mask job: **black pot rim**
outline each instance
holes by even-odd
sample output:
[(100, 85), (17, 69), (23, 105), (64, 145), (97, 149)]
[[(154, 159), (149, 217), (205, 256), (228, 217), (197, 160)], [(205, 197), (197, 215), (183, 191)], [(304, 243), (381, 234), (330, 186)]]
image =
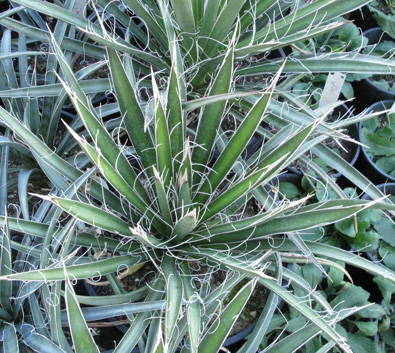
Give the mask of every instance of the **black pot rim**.
[[(389, 180), (391, 182), (395, 182), (395, 177), (392, 176), (386, 173), (379, 168), (377, 166), (369, 156), (367, 152), (365, 147), (361, 144), (361, 149), (362, 153), (367, 161), (375, 171), (385, 178)], [(382, 108), (388, 109), (394, 102), (394, 100), (382, 100), (384, 101), (380, 101), (373, 104), (366, 110), (365, 114), (378, 111)], [(359, 141), (363, 144), (362, 136), (362, 132), (363, 122), (360, 122), (358, 128), (358, 133)]]
[[(384, 183), (376, 185), (376, 189), (377, 188), (382, 192), (389, 188), (393, 188), (394, 192), (395, 190), (395, 182), (387, 182), (389, 183)], [(371, 198), (368, 194), (364, 193), (361, 198), (363, 200), (371, 200)], [(395, 193), (394, 194), (395, 196)]]
[[(392, 99), (393, 96), (395, 100), (395, 92), (388, 91), (375, 84), (375, 82), (370, 78), (366, 78), (365, 80), (369, 85), (373, 86), (375, 90), (379, 91), (381, 95), (387, 95), (386, 99)], [(367, 30), (363, 32), (363, 35), (366, 36), (374, 33), (377, 32), (381, 33), (379, 37), (385, 40), (387, 40), (383, 37), (389, 37), (389, 40), (392, 40), (382, 29), (381, 27), (375, 27)]]

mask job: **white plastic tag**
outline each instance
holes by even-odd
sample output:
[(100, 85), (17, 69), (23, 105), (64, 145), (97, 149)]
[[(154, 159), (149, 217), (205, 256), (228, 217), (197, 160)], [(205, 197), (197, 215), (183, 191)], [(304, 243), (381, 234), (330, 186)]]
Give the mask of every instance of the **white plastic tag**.
[(334, 103), (337, 101), (340, 94), (346, 78), (345, 74), (338, 72), (329, 73), (328, 78), (325, 84), (321, 97), (319, 104), (319, 107), (325, 106), (325, 105)]

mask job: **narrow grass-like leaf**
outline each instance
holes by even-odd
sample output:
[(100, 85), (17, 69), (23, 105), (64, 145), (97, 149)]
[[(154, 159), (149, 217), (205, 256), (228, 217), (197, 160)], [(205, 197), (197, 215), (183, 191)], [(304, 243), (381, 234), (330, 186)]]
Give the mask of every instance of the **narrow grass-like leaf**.
[(173, 178), (175, 179), (178, 173), (183, 155), (183, 151), (186, 132), (186, 124), (181, 104), (179, 77), (180, 73), (177, 68), (177, 64), (173, 63), (170, 75), (167, 92), (167, 99), (166, 116), (168, 123), (168, 128), (170, 135), (172, 158), (174, 162), (174, 169)]
[(209, 173), (207, 178), (199, 189), (198, 193), (194, 200), (196, 203), (204, 203), (216, 189), (231, 169), (233, 165), (247, 145), (262, 120), (274, 89), (280, 76), (281, 68), (269, 88), (256, 103), (247, 115), (230, 140), (227, 145), (218, 158)]
[(95, 343), (84, 318), (81, 309), (77, 300), (75, 294), (74, 290), (68, 277), (67, 278), (67, 273), (65, 270), (66, 282), (65, 297), (68, 320), (74, 347), (75, 352), (78, 353), (95, 352), (100, 353), (99, 349)]
[[(2, 240), (0, 244), (1, 248), (0, 255), (0, 274), (2, 277), (12, 274), (12, 258), (10, 238), (10, 234), (7, 217), (6, 213), (3, 229), (0, 229), (0, 233), (2, 236)], [(3, 279), (0, 283), (0, 297), (1, 307), (5, 310), (11, 314), (12, 312), (12, 306), (11, 302), (12, 294), (12, 282)]]
[(147, 338), (146, 344), (145, 353), (163, 353), (164, 349), (163, 348), (163, 343), (162, 322), (162, 318), (160, 317), (156, 317), (151, 320), (151, 321)]
[(106, 9), (106, 12), (111, 13), (114, 17), (119, 22), (126, 28), (130, 29), (134, 37), (138, 38), (141, 42), (148, 46), (152, 51), (159, 50), (158, 46), (155, 46), (155, 42), (154, 44), (153, 41), (149, 41), (147, 34), (133, 21), (130, 21), (130, 17), (124, 12), (114, 3), (108, 3), (107, 0), (98, 0), (97, 3), (102, 7)]
[[(69, 277), (77, 279), (89, 278), (101, 275), (105, 275), (146, 261), (145, 257), (142, 253), (137, 256), (126, 255), (114, 257), (109, 259), (101, 260), (95, 262), (66, 266), (66, 270)], [(40, 281), (65, 280), (65, 275), (64, 270), (61, 266), (57, 268), (50, 268), (21, 273), (17, 273), (6, 276), (1, 276), (0, 279), (35, 281)]]
[(266, 278), (260, 278), (259, 282), (269, 289), (278, 295), (304, 316), (313, 322), (315, 326), (319, 327), (319, 329), (326, 333), (338, 346), (346, 352), (352, 353), (344, 338), (337, 333), (333, 327), (329, 324), (319, 315), (312, 309), (297, 298), (288, 291), (274, 281)]
[[(0, 118), (18, 134), (30, 148), (40, 156), (46, 163), (64, 176), (73, 181), (82, 175), (82, 172), (72, 166), (56, 154), (25, 126), (15, 117), (10, 114), (0, 106)], [(91, 192), (93, 196), (101, 200), (105, 199), (107, 204), (122, 214), (126, 212), (125, 211), (121, 204), (119, 199), (115, 197), (112, 193), (107, 190), (102, 188), (98, 183), (93, 182), (91, 188)]]
[[(56, 116), (52, 115), (53, 107), (56, 100), (52, 97), (44, 97), (42, 109), (41, 122), (41, 133), (47, 145), (52, 147), (57, 129), (60, 115), (60, 113)], [(52, 84), (56, 83), (57, 58), (53, 55), (50, 55), (47, 60), (46, 67), (45, 84)], [(57, 43), (61, 43), (65, 35), (68, 26), (66, 22), (61, 21), (57, 21), (55, 29), (53, 35)], [(69, 2), (65, 4), (65, 10), (72, 10), (73, 2)]]
[[(2, 91), (0, 92), (0, 96), (3, 97), (15, 98), (22, 97), (40, 97), (59, 96), (64, 89), (63, 85), (60, 83), (54, 83), (56, 84), (34, 86)], [(82, 90), (85, 94), (103, 92), (111, 90), (111, 84), (109, 79), (99, 79), (85, 80), (80, 81), (80, 86)]]
[[(284, 72), (295, 73), (312, 73), (343, 72), (359, 74), (383, 74), (395, 71), (395, 61), (391, 60), (381, 61), (375, 56), (350, 53), (333, 53), (323, 55), (318, 61), (316, 56), (307, 55), (298, 57), (298, 60), (288, 60), (284, 68)], [(245, 76), (262, 74), (272, 72), (272, 73), (277, 72), (284, 60), (281, 60), (263, 65), (256, 65), (237, 70), (235, 74)]]
[(158, 218), (154, 216), (150, 210), (149, 211), (147, 205), (122, 177), (112, 166), (106, 159), (106, 158), (93, 148), (85, 141), (80, 138), (68, 127), (70, 132), (78, 142), (81, 147), (110, 184), (123, 196), (134, 206), (143, 214), (144, 214), (151, 219), (153, 223), (159, 230), (164, 231), (165, 227), (161, 223)]
[[(141, 337), (149, 323), (149, 319), (152, 317), (152, 313), (148, 312), (144, 313), (141, 313), (137, 315), (132, 324), (128, 330), (124, 335), (122, 339), (116, 347), (113, 353), (129, 353), (135, 346)], [(148, 295), (145, 301), (148, 302), (160, 300), (162, 299), (165, 282), (163, 277), (158, 277), (152, 287), (152, 289)]]
[(97, 307), (100, 306), (107, 306), (119, 304), (124, 304), (138, 301), (146, 295), (149, 290), (148, 286), (144, 286), (136, 290), (122, 294), (109, 295), (97, 296), (94, 297), (90, 296), (84, 296), (78, 295), (76, 296), (77, 300), (80, 304), (92, 305)]
[(227, 35), (233, 31), (231, 29), (239, 12), (243, 6), (246, 0), (229, 0), (223, 6), (220, 13), (216, 19), (215, 23), (210, 32), (209, 39), (205, 42), (202, 43), (203, 52), (209, 57), (214, 57), (218, 48), (224, 41)]
[(129, 225), (118, 217), (95, 206), (86, 203), (68, 199), (50, 196), (35, 195), (49, 201), (80, 220), (96, 227), (125, 236), (134, 236), (130, 230)]
[[(395, 283), (395, 272), (383, 265), (379, 266), (371, 261), (365, 259), (358, 255), (342, 249), (329, 245), (310, 241), (306, 241), (306, 244), (316, 256), (321, 256), (336, 261), (340, 261), (352, 266), (354, 266), (363, 270), (387, 279), (394, 283)], [(245, 250), (262, 251), (266, 251), (273, 249), (277, 251), (298, 252), (299, 250), (295, 244), (290, 239), (273, 239), (269, 240), (261, 239), (262, 240), (250, 241), (245, 245)], [(211, 244), (209, 248), (217, 248), (220, 250), (228, 250), (227, 246)]]
[(3, 324), (2, 336), (3, 346), (2, 344), (3, 352), (6, 353), (12, 353), (19, 352), (19, 346), (18, 339), (14, 325), (10, 324)]
[[(313, 324), (310, 324), (293, 333), (274, 344), (265, 351), (271, 353), (286, 353), (297, 350), (297, 349), (305, 344), (312, 339), (318, 334), (320, 333), (320, 328)], [(330, 317), (328, 321), (334, 323), (339, 322), (349, 316), (354, 314), (358, 312), (359, 308), (354, 308), (350, 309), (343, 310)]]
[(209, 36), (214, 25), (217, 17), (218, 11), (221, 1), (222, 0), (212, 0), (204, 4), (204, 14), (202, 18), (202, 21), (200, 31), (200, 36), (203, 37), (209, 37)]
[(30, 295), (29, 295), (28, 299), (29, 303), (29, 307), (34, 321), (34, 326), (35, 326), (38, 333), (44, 336), (49, 339), (50, 339), (51, 336), (46, 324), (47, 324), (46, 319), (43, 315), (37, 296), (34, 294)]
[(174, 225), (173, 224), (172, 216), (170, 210), (168, 196), (165, 189), (165, 185), (161, 176), (155, 168), (153, 168), (154, 174), (154, 179), (156, 195), (158, 200), (159, 207), (162, 215), (166, 223), (170, 226)]
[[(266, 26), (255, 33), (253, 39), (257, 42), (263, 39), (266, 41), (276, 38), (277, 39), (289, 34), (295, 33), (306, 30), (306, 28), (313, 28), (324, 21), (327, 22), (335, 18), (360, 7), (369, 2), (369, 0), (350, 0), (349, 2), (339, 3), (334, 0), (329, 1), (323, 0), (317, 0), (300, 7), (280, 19), (276, 20), (275, 26)], [(251, 40), (250, 36), (246, 36), (239, 44), (243, 46), (249, 44)]]
[(217, 353), (228, 335), (237, 318), (241, 313), (249, 298), (256, 284), (256, 280), (252, 280), (243, 287), (234, 297), (212, 324), (207, 333), (203, 338), (199, 346), (198, 351), (200, 353)]
[(152, 174), (151, 166), (156, 163), (155, 151), (151, 137), (146, 129), (146, 123), (144, 115), (141, 109), (137, 95), (131, 84), (120, 59), (115, 51), (111, 49), (107, 49), (108, 54), (112, 79), (113, 84), (117, 95), (118, 101), (127, 131), (134, 146), (138, 154), (141, 158), (144, 166)]
[(163, 258), (161, 267), (166, 281), (166, 303), (165, 326), (165, 344), (168, 345), (171, 338), (175, 329), (180, 313), (182, 301), (183, 289), (183, 284), (177, 269), (176, 264), (176, 259), (173, 257), (165, 253)]
[(171, 146), (170, 145), (171, 137), (169, 133), (167, 121), (164, 110), (162, 104), (160, 100), (159, 90), (156, 84), (155, 78), (152, 72), (152, 83), (154, 95), (155, 126), (155, 138), (156, 160), (156, 165), (157, 165), (159, 174), (162, 176), (164, 183), (165, 190), (168, 190), (173, 173), (172, 160)]
[[(255, 171), (238, 183), (222, 194), (209, 205), (207, 210), (205, 210), (201, 222), (211, 217), (222, 210), (240, 197), (248, 191), (250, 191), (260, 183), (264, 182), (263, 178), (268, 178), (281, 168), (281, 166), (292, 161), (296, 152), (316, 127), (320, 123), (317, 121), (288, 138), (287, 142), (282, 144), (270, 153), (258, 163), (259, 169)], [(269, 166), (273, 163), (272, 167)]]
[(57, 345), (51, 340), (42, 335), (41, 335), (36, 332), (34, 327), (28, 324), (19, 322), (16, 326), (17, 331), (21, 334), (23, 341), (26, 345), (35, 351), (42, 353), (64, 353), (65, 351)]
[[(1, 159), (0, 164), (0, 173), (1, 171), (0, 178), (0, 216), (5, 215), (6, 210), (8, 201), (7, 200), (8, 194), (7, 187), (8, 173), (9, 161), (10, 147), (5, 144), (0, 145), (1, 149), (1, 153), (0, 155)], [(9, 140), (10, 134), (10, 130), (6, 129), (5, 133), (7, 141)]]
[[(225, 108), (227, 102), (223, 101), (206, 106), (200, 119), (196, 135), (195, 146), (192, 156), (192, 162), (194, 166), (193, 182), (192, 185), (196, 185), (200, 180), (200, 173), (204, 171), (213, 148), (218, 129), (220, 125)], [(232, 46), (228, 51), (228, 52), (211, 88), (210, 95), (215, 95), (229, 92), (233, 69), (233, 63), (234, 51)]]
[(157, 57), (132, 46), (125, 41), (118, 39), (118, 42), (113, 40), (106, 39), (101, 27), (88, 21), (82, 17), (78, 16), (71, 12), (54, 4), (39, 0), (18, 0), (19, 3), (29, 8), (31, 8), (47, 15), (59, 19), (84, 30), (87, 35), (101, 43), (107, 44), (107, 46), (117, 48), (123, 48), (131, 54), (137, 56), (153, 65), (163, 68), (165, 67), (164, 62)]
[(197, 353), (199, 344), (200, 336), (200, 332), (201, 312), (200, 307), (199, 294), (195, 286), (190, 272), (188, 262), (184, 261), (180, 263), (180, 268), (182, 272), (181, 278), (183, 283), (184, 293), (185, 299), (187, 303), (186, 313), (188, 322), (188, 332), (190, 344), (191, 353)]
[[(272, 320), (274, 314), (277, 309), (279, 298), (274, 292), (270, 292), (263, 309), (251, 334), (249, 334), (245, 343), (237, 352), (240, 353), (254, 353), (258, 350), (262, 340), (266, 333), (269, 325)], [(277, 283), (282, 284), (282, 264), (279, 260), (278, 265), (276, 271), (276, 275)], [(276, 255), (276, 261), (281, 259)]]
[(336, 200), (336, 206), (331, 204), (326, 207), (325, 202), (321, 204), (322, 208), (311, 209), (307, 212), (298, 212), (295, 214), (280, 216), (256, 226), (229, 233), (219, 234), (213, 234), (208, 239), (202, 242), (218, 243), (225, 242), (230, 243), (234, 241), (240, 242), (241, 240), (260, 238), (269, 235), (280, 234), (313, 228), (333, 223), (349, 217), (359, 212), (369, 206), (369, 202), (359, 201), (350, 204), (345, 200)]
[(132, 9), (134, 13), (138, 15), (140, 19), (144, 22), (149, 26), (150, 30), (156, 39), (158, 40), (162, 47), (168, 49), (169, 45), (167, 38), (163, 30), (163, 23), (161, 24), (157, 22), (158, 20), (151, 15), (147, 9), (140, 1), (136, 0), (125, 0), (125, 3)]
[(92, 139), (101, 151), (106, 159), (117, 169), (124, 179), (131, 187), (135, 188), (141, 197), (147, 202), (149, 200), (141, 183), (126, 157), (118, 147), (111, 136), (102, 124), (95, 112), (89, 101), (81, 89), (78, 82), (58, 46), (54, 41), (53, 45), (58, 56), (58, 60), (67, 79), (67, 81), (70, 86), (69, 88), (65, 83), (64, 87), (73, 103), (90, 135)]

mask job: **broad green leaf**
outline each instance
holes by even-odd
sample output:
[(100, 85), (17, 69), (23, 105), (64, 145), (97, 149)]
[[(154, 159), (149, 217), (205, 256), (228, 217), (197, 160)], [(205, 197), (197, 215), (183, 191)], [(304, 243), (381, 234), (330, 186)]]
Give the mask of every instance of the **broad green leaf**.
[(381, 351), (378, 345), (372, 340), (359, 334), (355, 334), (353, 333), (347, 332), (347, 340), (350, 345), (351, 349), (352, 347), (353, 352), (364, 353), (381, 353)]
[(376, 321), (371, 321), (365, 322), (367, 321), (362, 321), (354, 320), (353, 322), (364, 335), (369, 336), (373, 336), (377, 333), (378, 329), (378, 322)]

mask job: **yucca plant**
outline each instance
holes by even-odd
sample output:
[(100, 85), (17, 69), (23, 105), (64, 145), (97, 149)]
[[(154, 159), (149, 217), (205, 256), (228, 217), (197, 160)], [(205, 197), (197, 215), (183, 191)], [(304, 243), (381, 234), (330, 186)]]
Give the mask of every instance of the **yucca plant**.
[[(40, 195), (47, 212), (41, 222), (2, 217), (0, 221), (10, 229), (28, 234), (43, 251), (36, 255), (35, 269), (28, 271), (2, 272), (1, 283), (9, 284), (11, 280), (38, 283), (42, 304), (47, 309), (52, 346), (43, 341), (41, 351), (57, 349), (70, 352), (99, 351), (87, 325), (88, 321), (126, 314), (131, 322), (129, 329), (115, 348), (114, 352), (130, 352), (137, 343), (144, 352), (175, 352), (180, 346), (183, 351), (217, 353), (258, 282), (267, 288), (271, 294), (254, 330), (240, 352), (255, 352), (259, 347), (280, 298), (311, 322), (298, 337), (276, 343), (292, 352), (314, 335), (322, 333), (329, 346), (336, 345), (345, 351), (352, 351), (344, 339), (333, 326), (343, 318), (356, 312), (359, 308), (351, 307), (338, 312), (301, 277), (283, 267), (284, 263), (301, 260), (312, 262), (325, 272), (324, 266), (340, 267), (335, 261), (347, 263), (378, 275), (391, 282), (395, 282), (395, 274), (383, 266), (378, 266), (354, 254), (326, 245), (303, 241), (297, 233), (347, 218), (370, 206), (395, 210), (393, 204), (345, 199), (328, 200), (304, 206), (304, 200), (276, 205), (262, 186), (298, 157), (322, 140), (321, 131), (329, 135), (338, 133), (326, 128), (319, 119), (302, 128), (286, 128), (265, 144), (246, 162), (239, 157), (262, 121), (280, 74), (273, 78), (268, 90), (255, 95), (256, 101), (228, 138), (218, 130), (222, 122), (230, 117), (226, 108), (227, 98), (239, 97), (237, 93), (231, 93), (235, 51), (234, 40), (230, 45), (205, 97), (197, 100), (189, 100), (186, 87), (182, 83), (176, 54), (166, 84), (158, 88), (156, 74), (152, 71), (148, 102), (142, 100), (128, 57), (124, 61), (114, 49), (107, 48), (109, 70), (123, 121), (120, 128), (125, 130), (140, 168), (133, 168), (128, 159), (130, 146), (122, 145), (116, 135), (111, 135), (86, 96), (58, 44), (54, 40), (53, 51), (62, 69), (62, 83), (87, 131), (85, 138), (68, 129), (91, 162), (90, 172), (84, 173), (57, 155), (10, 111), (0, 107), (1, 120), (46, 166), (45, 172), (56, 188), (50, 195)], [(131, 271), (150, 261), (157, 270), (156, 278), (141, 291), (125, 293), (116, 275), (125, 270)], [(72, 280), (106, 275), (117, 294), (111, 296), (86, 298), (75, 293)], [(206, 285), (197, 288), (190, 269), (195, 262), (207, 265), (207, 276), (218, 270), (226, 271), (228, 280), (215, 290)], [(250, 198), (260, 205), (257, 215), (243, 217), (243, 209)], [(295, 282), (304, 295), (303, 300), (281, 285), (283, 280)], [(188, 112), (200, 112), (197, 129), (187, 129)], [(216, 144), (221, 151), (213, 165), (209, 166), (210, 157)], [(61, 322), (69, 324), (72, 343), (64, 336)], [(63, 211), (74, 217), (69, 221), (59, 218)], [(82, 246), (90, 248), (81, 255), (76, 252)], [(93, 305), (95, 309), (81, 308), (81, 304)], [(247, 279), (241, 287), (234, 289), (243, 279)], [(104, 251), (111, 255), (103, 260)], [(290, 252), (301, 254), (296, 259)]]
[[(167, 80), (173, 62), (177, 61), (178, 71), (183, 73), (178, 79), (184, 95), (180, 98), (183, 104), (188, 97), (197, 99), (203, 97), (213, 75), (221, 64), (232, 37), (234, 37), (234, 54), (236, 66), (234, 88), (235, 92), (267, 89), (270, 76), (274, 74), (284, 62), (284, 58), (276, 58), (275, 50), (283, 47), (290, 56), (282, 71), (289, 79), (282, 83), (281, 92), (288, 102), (286, 106), (274, 96), (267, 110), (272, 114), (267, 121), (278, 130), (290, 123), (300, 126), (306, 126), (323, 113), (309, 110), (286, 90), (306, 74), (323, 74), (331, 72), (341, 72), (347, 74), (389, 74), (394, 71), (394, 60), (386, 60), (354, 51), (345, 53), (332, 52), (305, 54), (298, 44), (341, 27), (345, 22), (337, 18), (370, 2), (366, 0), (356, 0), (345, 2), (321, 0), (288, 2), (247, 0), (237, 1), (216, 0), (212, 1), (197, 0), (179, 1), (129, 0), (117, 3), (102, 0), (86, 3), (87, 12), (80, 11), (81, 2), (70, 1), (18, 0), (10, 4), (14, 7), (0, 16), (0, 24), (13, 33), (15, 39), (6, 45), (5, 57), (1, 60), (10, 62), (18, 50), (27, 55), (24, 49), (27, 43), (48, 45), (51, 40), (51, 34), (44, 20), (50, 19), (54, 37), (65, 51), (68, 62), (75, 62), (75, 54), (97, 61), (79, 73), (78, 78), (85, 93), (93, 94), (113, 90), (109, 78), (89, 79), (89, 74), (103, 66), (107, 47), (122, 53), (133, 63), (127, 65), (127, 70), (134, 70), (139, 80), (145, 80), (153, 67), (159, 80)], [(67, 153), (74, 147), (67, 132), (58, 146), (54, 135), (60, 120), (59, 110), (64, 103), (65, 93), (55, 74), (57, 61), (49, 54), (46, 69), (45, 80), (36, 81), (34, 73), (27, 75), (15, 75), (11, 64), (5, 71), (7, 79), (1, 87), (3, 99), (11, 98), (18, 103), (18, 110), (14, 110), (20, 119), (31, 120), (37, 134), (42, 136), (50, 148), (60, 154)], [(374, 198), (383, 196), (366, 179), (320, 143), (312, 152)], [(249, 110), (255, 102), (256, 97), (242, 98), (234, 105)], [(44, 97), (42, 108), (35, 109), (37, 97)], [(26, 62), (20, 54), (20, 69), (26, 68)], [(77, 119), (73, 122), (73, 128), (78, 129), (82, 122)], [(351, 122), (344, 121), (336, 126), (343, 127)], [(31, 102), (29, 106), (25, 104), (27, 98)], [(144, 86), (150, 85), (149, 80), (144, 82)], [(53, 103), (57, 109), (50, 109)], [(235, 116), (240, 118), (236, 109)], [(107, 113), (99, 111), (99, 115)]]
[[(18, 74), (12, 86), (9, 80), (14, 49), (10, 33), (4, 67), (8, 71), (0, 95), (9, 104), (0, 109), (1, 120), (8, 129), (6, 143), (13, 152), (18, 146), (40, 167), (53, 191), (42, 199), (39, 218), (0, 217), (0, 221), (9, 229), (27, 234), (28, 245), (22, 250), (17, 242), (11, 242), (11, 248), (34, 257), (30, 272), (16, 267), (12, 274), (6, 261), (1, 279), (6, 284), (11, 280), (35, 283), (34, 292), (50, 326), (47, 336), (53, 343), (42, 342), (41, 351), (99, 351), (86, 322), (126, 314), (130, 320), (130, 328), (115, 348), (115, 352), (129, 352), (137, 343), (144, 352), (174, 352), (180, 347), (185, 352), (217, 352), (258, 282), (271, 292), (254, 331), (240, 352), (255, 352), (263, 341), (280, 298), (310, 322), (298, 334), (279, 341), (270, 348), (293, 352), (315, 335), (322, 334), (326, 349), (335, 345), (350, 352), (345, 340), (336, 330), (335, 324), (359, 309), (347, 307), (338, 312), (300, 276), (284, 267), (284, 263), (309, 261), (325, 272), (328, 266), (342, 268), (337, 262), (353, 265), (393, 283), (395, 278), (392, 271), (334, 247), (303, 240), (299, 232), (347, 218), (367, 207), (395, 209), (387, 200), (379, 203), (347, 199), (334, 182), (327, 179), (320, 169), (309, 162), (340, 198), (303, 206), (304, 200), (276, 205), (262, 186), (298, 157), (305, 162), (304, 152), (311, 150), (375, 198), (383, 197), (363, 176), (319, 143), (329, 136), (347, 138), (336, 130), (348, 123), (323, 124), (321, 119), (331, 109), (313, 111), (285, 106), (277, 101), (277, 92), (288, 98), (287, 88), (294, 77), (280, 84), (272, 76), (281, 68), (282, 75), (309, 72), (345, 71), (359, 73), (389, 73), (394, 66), (393, 62), (356, 54), (325, 54), (319, 58), (302, 56), (269, 60), (265, 53), (331, 30), (341, 23), (324, 23), (367, 2), (354, 0), (346, 3), (315, 1), (290, 4), (273, 1), (125, 1), (122, 6), (104, 1), (95, 1), (98, 21), (94, 23), (72, 12), (74, 2), (17, 1), (25, 7), (16, 7), (0, 16), (0, 24), (35, 41), (52, 43), (47, 69), (52, 71), (59, 62), (61, 69), (53, 80), (18, 88)], [(63, 103), (67, 93), (77, 112), (77, 117), (66, 133), (75, 137), (64, 142), (72, 158), (66, 159), (45, 136), (44, 130), (55, 137), (57, 129), (43, 129), (52, 117), (38, 107), (31, 116), (28, 104), (35, 97), (55, 97)], [(125, 293), (116, 275), (125, 270), (132, 272), (146, 263), (152, 263), (157, 270), (157, 277), (140, 290)], [(99, 59), (92, 69), (109, 64), (108, 79), (85, 80), (70, 68), (70, 51)], [(72, 280), (106, 275), (116, 295), (88, 298), (75, 293)], [(267, 137), (267, 141), (247, 162), (239, 158), (255, 131)], [(115, 91), (117, 103), (94, 109), (87, 94), (111, 90)], [(227, 281), (215, 290), (206, 285), (208, 280), (217, 269), (227, 273)], [(199, 289), (190, 267), (202, 263), (208, 267), (206, 278)], [(128, 29), (125, 38), (119, 38), (105, 24), (108, 19)], [(235, 68), (235, 63), (254, 54), (263, 54), (262, 61)], [(55, 33), (51, 35), (38, 13), (57, 19)], [(248, 199), (258, 204), (258, 214), (247, 216), (242, 213)], [(304, 293), (302, 299), (281, 285), (290, 280)], [(118, 111), (122, 118), (109, 122), (102, 121), (105, 111)], [(259, 126), (262, 119), (280, 130), (273, 136)], [(239, 78), (264, 74), (265, 81), (251, 84)], [(223, 120), (234, 120), (236, 127), (226, 134), (221, 128)], [(66, 323), (73, 339), (68, 341), (63, 330)], [(15, 317), (6, 316), (7, 324), (16, 327)], [(210, 163), (214, 149), (220, 150), (218, 159)], [(197, 128), (187, 122), (196, 116)], [(33, 119), (35, 131), (24, 117)], [(87, 159), (91, 162), (89, 173), (85, 171)], [(144, 24), (142, 28), (130, 19), (136, 19)], [(63, 210), (73, 218), (61, 218)], [(22, 144), (11, 140), (12, 133)], [(125, 131), (127, 142), (119, 137)], [(81, 308), (83, 303), (95, 308)], [(130, 166), (133, 159), (139, 167)], [(38, 248), (43, 253), (29, 252)]]

